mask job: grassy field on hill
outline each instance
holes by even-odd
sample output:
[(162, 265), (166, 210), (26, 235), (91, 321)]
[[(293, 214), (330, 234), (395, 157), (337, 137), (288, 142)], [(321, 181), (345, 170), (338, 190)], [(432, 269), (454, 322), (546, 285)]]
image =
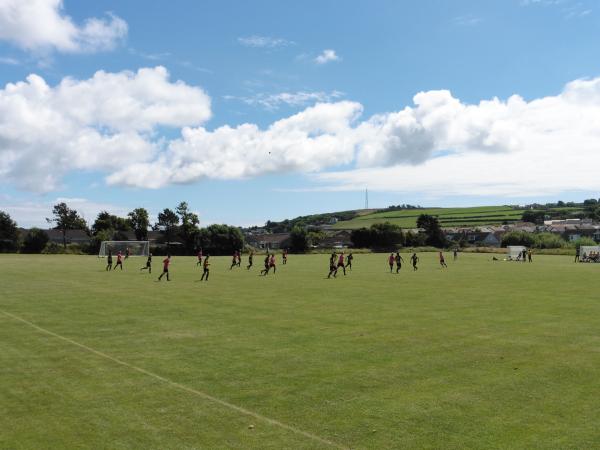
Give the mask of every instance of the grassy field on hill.
[[(467, 226), (481, 226), (515, 222), (520, 220), (525, 210), (521, 209), (514, 209), (509, 206), (484, 206), (480, 207), (448, 208), (431, 208), (389, 211), (378, 212), (362, 215), (351, 220), (338, 222), (333, 228), (340, 229), (355, 229), (363, 227), (368, 227), (376, 223), (389, 222), (404, 228), (415, 228), (417, 219), (420, 214), (427, 214), (437, 216), (442, 227)], [(579, 208), (554, 208), (553, 211), (568, 211), (573, 212), (582, 210)]]
[(600, 376), (600, 304), (597, 293), (599, 265), (574, 264), (571, 257), (535, 256), (532, 264), (491, 261), (492, 254), (464, 254), (441, 270), (435, 253), (423, 253), (417, 273), (405, 266), (399, 275), (388, 273), (386, 254), (356, 255), (353, 273), (327, 280), (328, 255), (291, 256), (287, 266), (279, 266), (276, 276), (258, 277), (258, 268), (229, 270), (229, 258), (214, 258), (210, 282), (202, 283), (193, 258), (173, 258), (172, 281), (155, 282), (161, 264), (152, 275), (138, 272), (143, 260), (128, 259), (123, 272), (104, 272), (102, 259), (84, 256), (0, 255), (0, 405), (0, 448), (20, 449), (129, 448), (160, 449), (236, 448), (241, 449), (324, 448), (596, 448), (600, 446), (598, 387)]

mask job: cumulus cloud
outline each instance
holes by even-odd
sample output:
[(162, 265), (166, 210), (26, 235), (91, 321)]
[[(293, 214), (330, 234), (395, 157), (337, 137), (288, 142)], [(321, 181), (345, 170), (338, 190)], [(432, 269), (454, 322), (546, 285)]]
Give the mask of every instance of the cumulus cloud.
[(100, 71), (88, 80), (63, 79), (56, 87), (51, 87), (39, 75), (31, 75), (23, 82), (7, 84), (0, 92), (0, 176), (22, 188), (37, 191), (46, 191), (56, 189), (62, 176), (70, 170), (115, 170), (122, 166), (152, 159), (160, 146), (160, 141), (153, 136), (158, 127), (180, 127), (200, 125), (210, 117), (210, 98), (199, 88), (189, 86), (181, 82), (171, 82), (167, 71), (162, 66), (151, 69), (141, 69), (136, 72), (107, 73)]
[(237, 42), (246, 47), (261, 48), (272, 48), (283, 47), (296, 44), (294, 42), (282, 38), (268, 37), (269, 36), (251, 35), (253, 36), (239, 37)]
[(326, 49), (314, 59), (315, 63), (320, 64), (325, 64), (329, 62), (338, 61), (341, 59), (336, 53), (335, 50), (331, 49)]
[(238, 100), (253, 106), (261, 106), (269, 110), (275, 110), (284, 105), (294, 107), (304, 106), (313, 103), (320, 103), (333, 101), (344, 96), (342, 92), (335, 90), (330, 92), (316, 91), (283, 92), (274, 94), (268, 94), (260, 93), (252, 96), (240, 97), (228, 95), (224, 97), (227, 100)]
[(0, 0), (0, 40), (8, 41), (23, 49), (30, 51), (41, 51), (56, 50), (62, 52), (89, 52), (109, 50), (115, 47), (127, 34), (128, 29), (127, 24), (124, 20), (112, 14), (108, 14), (105, 18), (89, 18), (79, 25), (74, 23), (70, 17), (63, 13), (63, 0)]
[[(251, 123), (207, 129), (204, 125), (211, 114), (209, 97), (199, 88), (169, 80), (166, 69), (159, 67), (131, 73), (98, 73), (88, 80), (66, 79), (53, 88), (36, 75), (0, 90), (0, 177), (29, 190), (49, 190), (56, 187), (62, 175), (71, 170), (96, 170), (105, 173), (108, 184), (152, 188), (207, 179), (241, 179), (273, 173), (294, 172), (309, 173), (320, 189), (354, 189), (368, 185), (370, 189), (438, 195), (511, 195), (559, 192), (574, 187), (591, 190), (600, 188), (597, 171), (600, 155), (600, 78), (572, 81), (560, 94), (527, 101), (516, 95), (504, 100), (494, 98), (471, 104), (463, 102), (446, 89), (416, 93), (412, 104), (399, 110), (362, 118), (363, 105), (349, 101), (321, 102), (263, 128)], [(166, 126), (181, 131), (177, 138), (168, 138), (159, 131)], [(339, 165), (350, 169), (337, 171)]]

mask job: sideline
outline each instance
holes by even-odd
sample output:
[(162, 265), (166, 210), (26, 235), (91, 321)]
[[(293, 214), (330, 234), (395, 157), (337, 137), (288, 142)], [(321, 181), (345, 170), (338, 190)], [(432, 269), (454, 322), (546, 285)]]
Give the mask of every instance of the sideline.
[(251, 411), (208, 394), (173, 381), (152, 372), (126, 362), (90, 347), (41, 327), (20, 317), (0, 309), (0, 313), (12, 319), (23, 323), (41, 332), (81, 348), (89, 352), (123, 366), (163, 382), (185, 392), (191, 393), (205, 399), (240, 413), (292, 432), (328, 446), (339, 449), (350, 450), (348, 448), (329, 440), (276, 420)]

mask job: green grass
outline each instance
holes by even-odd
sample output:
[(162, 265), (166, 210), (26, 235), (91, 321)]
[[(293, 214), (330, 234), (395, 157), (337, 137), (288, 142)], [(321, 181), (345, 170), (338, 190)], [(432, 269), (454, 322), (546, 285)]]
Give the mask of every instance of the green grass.
[[(494, 225), (520, 221), (524, 211), (520, 209), (514, 209), (509, 206), (482, 206), (480, 207), (450, 208), (428, 208), (422, 209), (378, 212), (362, 215), (351, 220), (338, 222), (333, 228), (340, 229), (353, 229), (370, 226), (376, 223), (389, 222), (404, 228), (415, 228), (417, 219), (420, 214), (429, 214), (437, 217), (443, 227), (464, 226), (477, 226)], [(565, 208), (553, 209), (564, 213), (581, 211), (581, 208)]]
[[(356, 255), (354, 273), (327, 281), (327, 255), (294, 256), (275, 276), (259, 277), (256, 271), (228, 270), (229, 258), (215, 258), (210, 283), (197, 283), (200, 276), (192, 258), (173, 258), (171, 282), (154, 282), (156, 276), (137, 272), (142, 260), (128, 260), (124, 272), (106, 273), (97, 258), (82, 256), (0, 256), (0, 449), (109, 449), (330, 448), (325, 444), (245, 414), (164, 381), (199, 391), (350, 448), (372, 449), (395, 448), (599, 448), (600, 441), (598, 389), (600, 376), (600, 303), (597, 289), (599, 265), (573, 264), (570, 256), (536, 256), (533, 264), (492, 262), (489, 254), (463, 254), (444, 271), (438, 267), (435, 253), (423, 254), (419, 272), (403, 269), (400, 275), (388, 274), (385, 254)], [(8, 313), (123, 362), (164, 378), (158, 379), (44, 332), (2, 313)]]

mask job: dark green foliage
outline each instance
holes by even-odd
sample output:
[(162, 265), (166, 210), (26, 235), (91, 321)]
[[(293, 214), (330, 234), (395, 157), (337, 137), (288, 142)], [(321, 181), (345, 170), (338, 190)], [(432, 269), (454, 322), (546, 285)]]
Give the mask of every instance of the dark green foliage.
[(0, 210), (0, 252), (15, 252), (18, 247), (18, 240), (19, 236), (16, 222), (12, 220), (9, 214)]
[(513, 231), (505, 234), (502, 238), (501, 245), (504, 247), (512, 245), (522, 245), (528, 247), (533, 247), (535, 243), (535, 238), (534, 234), (522, 231)]
[(21, 253), (41, 253), (44, 248), (48, 242), (49, 238), (46, 232), (38, 228), (31, 228), (25, 236), (23, 242), (21, 249)]
[(182, 202), (175, 208), (181, 222), (179, 229), (179, 235), (184, 245), (184, 250), (186, 254), (192, 254), (195, 252), (196, 242), (198, 238), (199, 228), (198, 230), (199, 219), (197, 215), (189, 210), (187, 202)]
[(370, 248), (374, 247), (381, 248), (387, 248), (400, 246), (404, 245), (404, 237), (400, 227), (388, 222), (373, 225), (368, 229), (363, 227), (352, 231), (351, 234), (351, 239), (355, 247), (360, 248)]
[(439, 222), (437, 218), (433, 216), (425, 214), (421, 214), (417, 220), (417, 227), (424, 229), (426, 236), (426, 244), (439, 248), (445, 247), (447, 243), (445, 236), (441, 229)]
[(266, 230), (272, 233), (278, 233), (291, 232), (292, 229), (297, 226), (304, 228), (311, 226), (316, 226), (330, 223), (336, 219), (340, 221), (350, 220), (357, 216), (357, 211), (344, 211), (338, 212), (312, 215), (304, 216), (300, 216), (293, 219), (289, 219), (279, 222), (267, 221), (264, 227)]
[(149, 218), (148, 211), (144, 208), (137, 208), (132, 211), (128, 213), (129, 221), (133, 230), (135, 231), (136, 239), (142, 241), (147, 240), (149, 224)]
[(297, 226), (292, 229), (290, 236), (291, 245), (291, 250), (296, 253), (303, 253), (307, 251), (310, 244), (307, 231), (301, 227)]
[(87, 225), (84, 219), (80, 216), (76, 210), (69, 208), (67, 204), (63, 202), (54, 205), (53, 210), (52, 209), (53, 218), (46, 218), (47, 222), (55, 225), (55, 229), (62, 231), (63, 241), (63, 248), (66, 248), (66, 238), (68, 230), (73, 230), (78, 229), (83, 230), (87, 230)]
[(534, 223), (540, 225), (542, 225), (547, 214), (543, 211), (528, 210), (523, 212), (522, 219), (525, 222), (529, 222)]
[(155, 228), (162, 231), (164, 235), (166, 243), (172, 242), (175, 235), (176, 228), (179, 223), (179, 218), (177, 214), (173, 211), (166, 207), (163, 211), (158, 214), (158, 220), (156, 224), (155, 223)]
[(214, 224), (199, 230), (197, 242), (197, 246), (203, 248), (204, 254), (217, 255), (229, 255), (238, 250), (242, 250), (244, 246), (244, 238), (239, 228), (226, 225)]

